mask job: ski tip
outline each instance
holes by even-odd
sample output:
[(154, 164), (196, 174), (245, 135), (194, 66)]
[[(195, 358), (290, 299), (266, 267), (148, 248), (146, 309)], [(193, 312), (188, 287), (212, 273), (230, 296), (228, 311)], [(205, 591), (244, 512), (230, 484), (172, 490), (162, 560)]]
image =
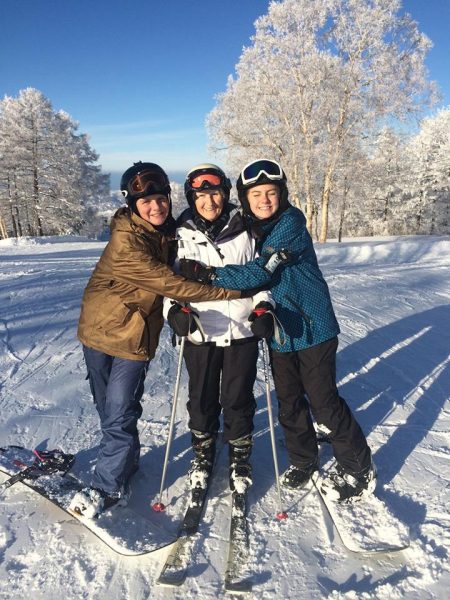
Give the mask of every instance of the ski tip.
[(276, 519), (280, 521), (288, 518), (288, 516), (287, 512), (283, 511), (276, 513)]
[(165, 504), (161, 502), (157, 502), (153, 504), (152, 507), (155, 512), (164, 512), (166, 507)]

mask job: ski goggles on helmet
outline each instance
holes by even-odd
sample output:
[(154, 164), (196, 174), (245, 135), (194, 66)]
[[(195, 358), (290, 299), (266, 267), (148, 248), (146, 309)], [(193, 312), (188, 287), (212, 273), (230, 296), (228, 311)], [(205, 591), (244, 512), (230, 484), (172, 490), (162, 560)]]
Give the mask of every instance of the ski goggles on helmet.
[(136, 174), (132, 180), (128, 184), (128, 189), (126, 195), (144, 195), (151, 192), (157, 193), (165, 191), (168, 185), (168, 182), (165, 176), (161, 172), (143, 171)]
[(200, 173), (189, 177), (189, 184), (192, 190), (202, 190), (206, 188), (215, 187), (220, 187), (223, 183), (222, 177), (220, 175), (213, 173)]
[(284, 179), (284, 174), (280, 165), (274, 161), (265, 159), (261, 159), (248, 164), (241, 170), (241, 177), (243, 185), (249, 185), (256, 182), (261, 175), (265, 175), (269, 180), (278, 181)]

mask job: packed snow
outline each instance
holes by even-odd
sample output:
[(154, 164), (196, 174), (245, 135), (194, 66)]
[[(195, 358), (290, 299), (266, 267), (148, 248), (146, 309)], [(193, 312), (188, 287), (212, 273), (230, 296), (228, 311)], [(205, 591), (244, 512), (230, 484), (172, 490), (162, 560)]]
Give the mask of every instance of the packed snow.
[[(405, 551), (368, 556), (346, 551), (313, 486), (300, 492), (284, 492), (282, 501), (289, 518), (280, 522), (274, 517), (280, 508), (275, 487), (262, 362), (255, 390), (258, 407), (255, 420), (254, 481), (249, 498), (251, 553), (247, 569), (254, 583), (251, 597), (259, 600), (297, 598), (420, 600), (447, 598), (450, 585), (450, 404), (450, 237), (357, 238), (316, 246), (320, 264), (328, 282), (341, 328), (338, 374), (340, 389), (367, 435), (379, 473), (377, 495), (410, 532), (411, 546)], [(98, 419), (91, 399), (76, 328), (83, 289), (105, 243), (86, 239), (64, 237), (0, 241), (0, 445), (17, 444), (33, 448), (59, 448), (77, 454), (86, 469), (92, 468), (100, 435)], [(208, 599), (225, 597), (223, 587), (230, 513), (226, 448), (221, 448), (202, 524), (194, 542), (187, 582), (179, 589), (162, 588), (155, 584), (169, 548), (141, 557), (120, 557), (68, 515), (18, 483), (0, 496), (0, 597), (5, 598), (61, 599)], [(142, 464), (137, 480), (144, 493), (141, 508), (148, 511), (158, 495), (177, 364), (177, 349), (172, 346), (169, 329), (163, 328), (159, 349), (148, 373), (141, 420)], [(183, 492), (190, 457), (186, 415), (187, 379), (183, 368), (175, 431), (164, 499), (168, 519), (173, 508), (186, 502)], [(280, 471), (288, 466), (281, 429), (275, 427)], [(322, 465), (331, 457), (328, 445), (321, 449)]]

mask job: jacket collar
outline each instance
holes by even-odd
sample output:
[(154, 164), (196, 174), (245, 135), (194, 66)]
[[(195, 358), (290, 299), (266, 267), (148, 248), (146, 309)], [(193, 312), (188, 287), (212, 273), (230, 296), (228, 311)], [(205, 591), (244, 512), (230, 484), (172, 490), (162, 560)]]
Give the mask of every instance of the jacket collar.
[[(233, 237), (246, 230), (246, 226), (239, 210), (235, 205), (229, 203), (229, 216), (226, 224), (213, 241), (218, 242), (228, 238)], [(191, 209), (187, 208), (180, 216), (177, 221), (178, 229), (178, 236), (183, 238), (183, 233), (189, 232), (192, 240), (192, 233), (194, 233), (203, 239), (211, 241), (207, 234), (199, 230), (195, 223)]]
[(156, 229), (148, 222), (143, 219), (138, 215), (132, 211), (129, 207), (125, 206), (118, 209), (114, 215), (111, 222), (111, 231), (117, 228), (128, 224), (128, 227), (135, 228), (137, 227), (151, 233), (158, 233)]

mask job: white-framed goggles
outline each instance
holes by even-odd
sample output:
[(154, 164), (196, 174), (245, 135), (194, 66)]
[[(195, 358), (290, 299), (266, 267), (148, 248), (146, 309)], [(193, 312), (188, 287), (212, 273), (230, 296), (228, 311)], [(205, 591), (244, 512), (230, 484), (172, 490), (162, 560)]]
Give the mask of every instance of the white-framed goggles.
[(261, 175), (265, 175), (269, 180), (278, 181), (283, 180), (284, 174), (280, 165), (274, 161), (266, 159), (261, 159), (259, 160), (253, 161), (244, 167), (241, 172), (241, 177), (243, 185), (249, 185), (256, 182)]

